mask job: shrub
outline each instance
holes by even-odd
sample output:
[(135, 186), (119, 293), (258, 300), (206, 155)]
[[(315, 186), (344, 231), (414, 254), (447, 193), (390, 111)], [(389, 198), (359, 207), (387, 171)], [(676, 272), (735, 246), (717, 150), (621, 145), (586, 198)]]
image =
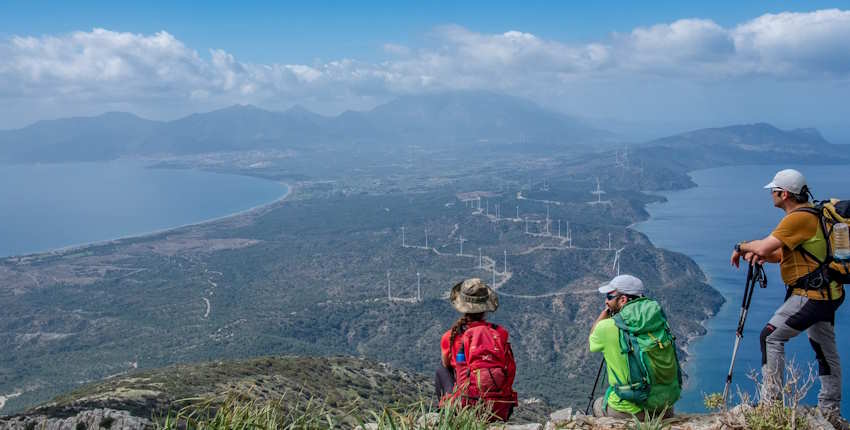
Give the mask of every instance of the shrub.
[(665, 419), (664, 417), (668, 409), (664, 408), (664, 409), (655, 413), (646, 413), (643, 421), (639, 420), (638, 418), (633, 416), (632, 421), (629, 426), (629, 430), (666, 430), (671, 428), (671, 423), (675, 420), (671, 418)]
[[(750, 406), (751, 402), (748, 394), (739, 392), (739, 397), (743, 406), (739, 417), (728, 413), (724, 419), (727, 424), (736, 422), (748, 429), (759, 430), (808, 430), (808, 420), (801, 414), (800, 403), (814, 384), (816, 380), (814, 364), (810, 363), (806, 372), (799, 368), (793, 360), (789, 360), (786, 364), (784, 371), (784, 379), (776, 399), (760, 399), (757, 406)], [(762, 392), (764, 383), (757, 373), (753, 372), (748, 377), (754, 382), (758, 394)]]

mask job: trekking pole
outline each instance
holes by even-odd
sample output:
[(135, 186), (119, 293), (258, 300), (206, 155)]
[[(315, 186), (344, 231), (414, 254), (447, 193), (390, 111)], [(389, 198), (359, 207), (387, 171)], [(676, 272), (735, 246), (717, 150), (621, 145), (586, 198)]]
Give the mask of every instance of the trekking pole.
[(589, 401), (585, 411), (585, 415), (589, 415), (590, 409), (594, 400), (595, 390), (601, 375), (605, 362), (603, 358), (600, 364), (593, 386), (591, 393), (589, 397)]
[(726, 405), (731, 384), (735, 360), (740, 343), (743, 338), (744, 327), (747, 315), (756, 283), (759, 283), (761, 288), (766, 288), (767, 284), (767, 279), (762, 265), (751, 261), (748, 267), (748, 271), (744, 295), (742, 301), (741, 311), (736, 332), (736, 337), (733, 348), (731, 361), (723, 393), (723, 404)]

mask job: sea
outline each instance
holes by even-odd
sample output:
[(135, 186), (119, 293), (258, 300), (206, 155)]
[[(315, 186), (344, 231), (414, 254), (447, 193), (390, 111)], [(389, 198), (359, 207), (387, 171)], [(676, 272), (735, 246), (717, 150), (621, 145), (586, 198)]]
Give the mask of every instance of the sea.
[(150, 168), (149, 163), (136, 160), (118, 160), (109, 162), (9, 165), (0, 165), (0, 257), (21, 255), (147, 233), (222, 217), (272, 202), (284, 196), (289, 191), (285, 184), (256, 178), (199, 171)]
[[(646, 234), (656, 246), (685, 254), (696, 261), (708, 277), (709, 283), (725, 297), (726, 302), (716, 316), (706, 322), (707, 334), (692, 341), (688, 347), (689, 359), (685, 367), (688, 378), (682, 399), (675, 406), (679, 412), (704, 412), (703, 395), (722, 391), (729, 368), (746, 279), (746, 265), (736, 270), (729, 261), (734, 244), (739, 241), (763, 238), (768, 235), (785, 213), (773, 206), (770, 193), (762, 187), (771, 181), (776, 171), (793, 167), (803, 173), (816, 199), (836, 198), (850, 199), (850, 165), (811, 166), (762, 165), (714, 168), (692, 172), (691, 176), (697, 186), (691, 189), (661, 193), (667, 198), (666, 202), (649, 205), (650, 219), (634, 227)], [(754, 292), (733, 374), (733, 395), (739, 387), (744, 392), (754, 393), (754, 383), (747, 375), (760, 369), (761, 362), (759, 334), (774, 312), (783, 302), (785, 291), (777, 265), (767, 265), (768, 287)], [(844, 365), (844, 381), (850, 376), (850, 301), (839, 309), (835, 328), (839, 351)], [(815, 356), (804, 333), (789, 342), (786, 349), (786, 359), (792, 358), (806, 375)], [(843, 384), (842, 416), (850, 416), (850, 384)], [(817, 381), (804, 400), (805, 404), (816, 405), (819, 386)], [(817, 376), (816, 364), (813, 373)]]

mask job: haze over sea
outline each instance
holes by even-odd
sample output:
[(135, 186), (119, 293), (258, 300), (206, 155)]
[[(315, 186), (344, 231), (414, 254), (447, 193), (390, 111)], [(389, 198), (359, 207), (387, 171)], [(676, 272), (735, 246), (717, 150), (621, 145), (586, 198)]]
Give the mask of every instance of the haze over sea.
[(110, 162), (47, 164), (5, 165), (0, 168), (0, 224), (0, 257), (40, 252), (63, 247), (130, 236), (199, 222), (228, 215), (271, 202), (286, 194), (288, 188), (280, 183), (248, 177), (187, 170), (149, 169), (142, 161), (120, 160)]
[[(651, 220), (640, 224), (636, 228), (648, 235), (656, 246), (684, 253), (697, 262), (709, 278), (709, 283), (721, 292), (727, 301), (715, 317), (707, 323), (708, 334), (693, 341), (689, 346), (690, 358), (685, 370), (690, 376), (682, 399), (675, 408), (681, 411), (703, 411), (702, 398), (704, 393), (722, 392), (730, 360), (746, 277), (746, 266), (736, 270), (728, 261), (736, 241), (762, 238), (769, 234), (785, 213), (773, 207), (769, 192), (761, 187), (771, 181), (776, 171), (791, 167), (802, 171), (817, 199), (835, 198), (850, 199), (847, 176), (850, 166), (828, 166), (741, 166), (710, 169), (692, 172), (691, 176), (698, 186), (687, 190), (663, 193), (668, 198), (668, 202), (648, 206)], [(777, 265), (767, 265), (768, 289), (756, 288), (746, 323), (744, 335), (735, 365), (733, 384), (751, 392), (753, 384), (747, 377), (751, 369), (760, 369), (759, 332), (783, 301), (785, 291)], [(850, 362), (850, 306), (846, 303), (837, 311), (836, 336), (846, 379)], [(805, 335), (801, 334), (787, 345), (786, 358), (794, 358), (803, 367), (814, 361), (814, 354)], [(850, 411), (850, 384), (843, 385), (842, 415), (847, 416)], [(814, 405), (821, 384), (817, 383), (804, 401)]]

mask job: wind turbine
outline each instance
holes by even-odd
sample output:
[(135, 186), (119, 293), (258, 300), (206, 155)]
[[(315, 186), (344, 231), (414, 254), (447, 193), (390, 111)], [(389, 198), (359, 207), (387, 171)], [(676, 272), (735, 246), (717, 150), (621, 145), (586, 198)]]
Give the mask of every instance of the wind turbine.
[(620, 257), (621, 253), (625, 248), (626, 247), (618, 249), (615, 253), (615, 256), (613, 265), (612, 266), (612, 271), (616, 271), (615, 272), (618, 277), (620, 274)]

